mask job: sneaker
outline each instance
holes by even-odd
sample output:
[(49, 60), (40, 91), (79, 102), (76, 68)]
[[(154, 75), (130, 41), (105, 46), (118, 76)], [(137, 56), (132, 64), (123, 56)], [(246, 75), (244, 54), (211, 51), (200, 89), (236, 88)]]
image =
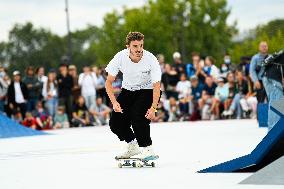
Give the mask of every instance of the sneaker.
[(127, 144), (127, 148), (125, 152), (121, 154), (116, 156), (115, 159), (124, 159), (124, 158), (126, 159), (131, 157), (132, 156), (136, 155), (140, 153), (140, 151), (137, 141), (135, 141), (137, 140), (133, 141)]
[(154, 158), (158, 156), (154, 153), (152, 146), (147, 146), (149, 147), (142, 147), (142, 149), (140, 153), (136, 155), (131, 157), (132, 158), (146, 159), (151, 158), (149, 159)]
[(231, 110), (232, 109), (223, 111), (222, 115), (225, 116), (231, 116), (235, 113)]

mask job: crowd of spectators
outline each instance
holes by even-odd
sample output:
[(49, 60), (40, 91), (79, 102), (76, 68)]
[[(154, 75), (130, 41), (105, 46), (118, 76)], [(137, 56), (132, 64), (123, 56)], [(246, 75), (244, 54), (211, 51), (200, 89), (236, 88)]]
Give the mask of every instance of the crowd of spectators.
[[(25, 74), (15, 70), (10, 79), (4, 68), (0, 66), (0, 111), (25, 126), (35, 129), (54, 129), (72, 127), (104, 125), (108, 125), (110, 114), (112, 110), (111, 105), (105, 90), (105, 85), (106, 73), (103, 67), (91, 66), (87, 65), (83, 66), (82, 73), (79, 74), (75, 65), (60, 64), (58, 70), (50, 69), (46, 75), (44, 67), (35, 68), (30, 66), (26, 68)], [(192, 53), (191, 63), (183, 63), (181, 55), (178, 51), (173, 54), (173, 63), (170, 64), (165, 62), (165, 58), (162, 54), (156, 55), (162, 69), (162, 78), (161, 83), (162, 95), (158, 107), (158, 111), (154, 122), (204, 120), (255, 118), (256, 114), (257, 100), (252, 81), (249, 76), (249, 70), (250, 58), (246, 57), (242, 58), (241, 63), (237, 64), (232, 63), (229, 55), (225, 55), (222, 63), (217, 64), (215, 60), (212, 56), (202, 57), (196, 52)], [(120, 93), (123, 75), (120, 72), (113, 84), (115, 95)]]

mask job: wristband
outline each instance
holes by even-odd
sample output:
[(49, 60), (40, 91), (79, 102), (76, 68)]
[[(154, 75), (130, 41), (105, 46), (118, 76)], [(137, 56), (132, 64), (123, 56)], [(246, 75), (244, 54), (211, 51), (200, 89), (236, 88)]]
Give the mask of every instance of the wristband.
[(151, 105), (152, 110), (153, 108), (156, 113), (157, 111), (157, 109), (152, 106)]

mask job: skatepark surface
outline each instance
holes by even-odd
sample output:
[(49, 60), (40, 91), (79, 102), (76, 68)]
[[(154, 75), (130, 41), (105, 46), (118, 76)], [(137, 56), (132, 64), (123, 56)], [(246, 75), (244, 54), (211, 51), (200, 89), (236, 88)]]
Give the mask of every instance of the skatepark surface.
[(73, 189), (77, 188), (84, 189), (107, 188), (124, 189), (133, 188), (137, 189), (158, 188), (196, 189), (200, 188), (223, 189), (265, 188), (270, 189), (276, 188), (283, 189), (283, 185), (249, 185), (238, 184), (253, 174), (251, 173), (196, 173), (200, 169), (213, 165), (250, 153), (266, 134), (268, 129), (258, 127), (256, 120), (227, 120), (223, 121), (210, 121), (159, 123), (151, 124), (151, 133), (155, 152), (161, 157), (157, 161), (157, 168), (118, 168), (114, 157), (124, 149), (124, 143), (120, 142), (107, 126), (83, 128), (77, 128), (49, 131), (50, 135), (45, 135), (0, 139), (0, 189)]

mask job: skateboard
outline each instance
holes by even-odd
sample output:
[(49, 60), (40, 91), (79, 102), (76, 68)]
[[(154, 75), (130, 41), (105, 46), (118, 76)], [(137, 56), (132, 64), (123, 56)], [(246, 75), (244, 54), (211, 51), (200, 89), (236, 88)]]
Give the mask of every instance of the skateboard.
[(118, 166), (119, 168), (126, 167), (135, 167), (139, 168), (146, 167), (156, 167), (156, 162), (154, 161), (160, 157), (156, 155), (157, 156), (151, 156), (143, 159), (139, 158), (115, 158), (118, 162)]

